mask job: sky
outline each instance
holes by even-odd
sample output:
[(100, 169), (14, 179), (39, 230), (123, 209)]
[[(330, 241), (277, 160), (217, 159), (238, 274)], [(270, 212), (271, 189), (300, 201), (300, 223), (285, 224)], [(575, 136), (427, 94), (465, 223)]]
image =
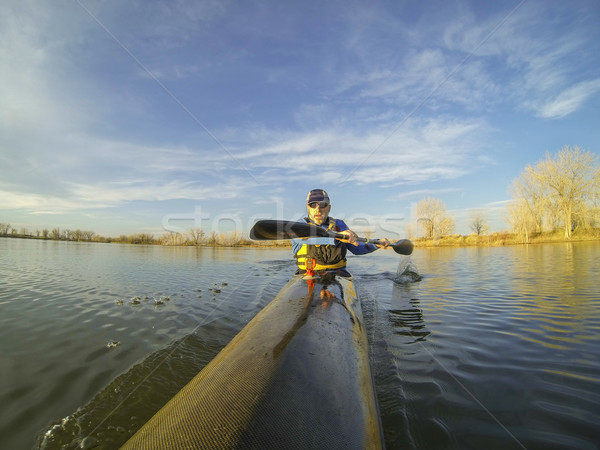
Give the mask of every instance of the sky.
[(600, 4), (595, 0), (433, 1), (231, 1), (3, 0), (0, 5), (0, 222), (31, 230), (49, 228), (92, 230), (104, 236), (185, 231), (197, 226), (207, 231), (246, 233), (257, 219), (299, 220), (306, 214), (305, 201), (309, 189), (324, 188), (331, 196), (333, 217), (344, 219), (353, 230), (374, 232), (377, 237), (400, 238), (415, 231), (415, 204), (427, 197), (441, 199), (456, 222), (456, 233), (468, 234), (472, 212), (483, 211), (493, 232), (507, 230), (506, 207), (511, 198), (510, 186), (528, 164), (532, 165), (567, 145), (600, 154)]

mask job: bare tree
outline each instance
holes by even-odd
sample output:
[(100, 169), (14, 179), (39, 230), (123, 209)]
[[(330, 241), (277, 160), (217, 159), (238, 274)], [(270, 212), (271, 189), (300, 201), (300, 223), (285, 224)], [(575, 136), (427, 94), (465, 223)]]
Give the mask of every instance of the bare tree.
[(598, 205), (598, 201), (586, 206), (584, 212), (580, 215), (574, 218), (574, 223), (575, 227), (582, 227), (587, 229), (592, 228), (600, 228), (600, 206)]
[(427, 197), (416, 204), (417, 219), (423, 228), (425, 237), (430, 238), (451, 234), (454, 229), (454, 219), (447, 213), (445, 204), (439, 199)]
[(439, 224), (437, 232), (436, 237), (452, 235), (455, 229), (455, 222), (454, 218), (449, 215), (445, 215), (441, 220)]
[(214, 231), (212, 231), (208, 240), (209, 245), (214, 246), (216, 246), (219, 242), (219, 240), (220, 238), (218, 233)]
[(536, 218), (532, 213), (530, 206), (527, 202), (522, 199), (517, 199), (510, 203), (508, 207), (508, 220), (514, 233), (521, 237), (521, 242), (525, 243), (529, 242), (529, 235), (536, 230), (537, 224)]
[(241, 231), (237, 230), (236, 230), (232, 232), (231, 232), (228, 237), (228, 241), (229, 245), (235, 246), (240, 245), (243, 239), (243, 235)]
[[(221, 246), (232, 246), (236, 245), (238, 241), (236, 241), (237, 236), (236, 235), (237, 232), (233, 231), (235, 232), (229, 233), (220, 233), (219, 232), (217, 244)], [(241, 235), (240, 233), (240, 237), (241, 239)]]
[(197, 227), (190, 229), (189, 234), (191, 242), (195, 245), (200, 245), (204, 239), (205, 235), (205, 233), (201, 228)]
[(11, 228), (11, 225), (7, 223), (0, 223), (0, 235), (3, 236), (8, 235)]
[(600, 180), (600, 170), (596, 163), (597, 159), (591, 152), (584, 152), (578, 147), (570, 148), (566, 145), (554, 158), (548, 155), (546, 159), (538, 164), (538, 173), (548, 191), (549, 202), (557, 211), (561, 217), (565, 232), (565, 238), (571, 238), (574, 217), (585, 215), (585, 205), (598, 196), (598, 184)]
[(474, 233), (479, 236), (488, 232), (489, 228), (487, 221), (487, 216), (483, 211), (479, 210), (474, 210), (470, 212), (470, 222), (469, 226)]
[[(565, 146), (554, 156), (547, 154), (545, 160), (541, 161), (534, 167), (529, 165), (513, 185), (513, 195), (514, 201), (509, 210), (510, 220), (514, 230), (526, 230), (527, 239), (531, 231), (542, 232), (546, 227), (553, 230), (563, 226), (565, 238), (570, 238), (575, 225), (583, 227), (594, 226), (600, 191), (600, 171), (596, 156), (577, 147), (572, 148)], [(514, 221), (524, 221), (519, 224)]]
[[(520, 212), (518, 217), (524, 217), (526, 211), (529, 223), (533, 218), (534, 226), (534, 232), (539, 233), (543, 231), (544, 217), (548, 209), (548, 201), (544, 186), (537, 170), (530, 165), (528, 165), (519, 177), (513, 183), (512, 189), (513, 198), (519, 199), (519, 203), (518, 208)], [(515, 213), (514, 209), (511, 213)]]

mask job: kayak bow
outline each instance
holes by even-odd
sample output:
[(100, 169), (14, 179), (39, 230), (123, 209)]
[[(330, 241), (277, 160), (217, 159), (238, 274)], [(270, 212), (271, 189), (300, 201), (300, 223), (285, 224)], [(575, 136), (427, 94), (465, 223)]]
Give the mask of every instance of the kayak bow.
[(295, 274), (272, 302), (263, 309), (219, 354), (124, 445), (124, 449), (171, 449), (175, 448), (240, 449), (296, 448), (301, 449), (378, 449), (383, 447), (382, 428), (370, 370), (367, 339), (360, 304), (348, 272), (339, 271), (307, 279)]

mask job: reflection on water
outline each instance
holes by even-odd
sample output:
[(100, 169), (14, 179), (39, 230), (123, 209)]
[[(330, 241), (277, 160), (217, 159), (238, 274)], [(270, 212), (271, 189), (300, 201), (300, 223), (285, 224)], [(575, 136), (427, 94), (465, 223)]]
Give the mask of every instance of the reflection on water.
[[(600, 271), (598, 243), (574, 243), (501, 248), (417, 249), (410, 260), (386, 251), (349, 259), (349, 270), (355, 275), (371, 349), (372, 365), (388, 448), (540, 448), (589, 449), (598, 447), (600, 423), (600, 298), (597, 287)], [(47, 242), (0, 238), (0, 426), (0, 448), (31, 448), (36, 437), (55, 426), (46, 448), (75, 446), (111, 448), (124, 440), (225, 345), (278, 292), (295, 270), (289, 250), (176, 248)], [(105, 442), (81, 441), (95, 427), (102, 430)], [(153, 298), (170, 297), (158, 306)]]
[(389, 310), (389, 318), (391, 325), (394, 329), (395, 334), (406, 337), (407, 339), (405, 344), (411, 344), (419, 341), (423, 341), (431, 333), (427, 330), (423, 319), (422, 312), (416, 303), (416, 301), (412, 301), (412, 308), (400, 309), (395, 309)]

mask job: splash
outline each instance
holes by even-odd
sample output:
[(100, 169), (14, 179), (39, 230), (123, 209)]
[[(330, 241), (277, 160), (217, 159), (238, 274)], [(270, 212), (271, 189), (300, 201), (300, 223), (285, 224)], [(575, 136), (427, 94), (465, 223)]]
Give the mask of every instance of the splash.
[(418, 282), (422, 280), (422, 276), (418, 273), (418, 269), (410, 257), (406, 256), (401, 258), (394, 278), (393, 279), (394, 283), (403, 284)]

